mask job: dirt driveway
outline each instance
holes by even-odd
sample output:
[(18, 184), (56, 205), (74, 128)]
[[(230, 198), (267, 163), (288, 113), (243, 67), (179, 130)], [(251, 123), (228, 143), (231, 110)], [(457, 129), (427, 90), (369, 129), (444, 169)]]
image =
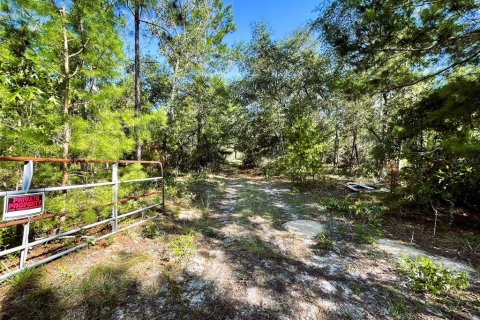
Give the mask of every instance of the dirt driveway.
[[(286, 319), (474, 319), (479, 315), (478, 275), (474, 268), (463, 261), (451, 259), (427, 252), (407, 240), (389, 239), (388, 232), (370, 244), (359, 244), (355, 239), (355, 227), (352, 222), (329, 211), (322, 203), (322, 196), (329, 193), (299, 192), (286, 183), (236, 171), (191, 178), (175, 191), (179, 198), (168, 206), (172, 216), (163, 217), (150, 224), (54, 262), (42, 269), (31, 272), (1, 288), (3, 319)], [(450, 268), (469, 273), (471, 286), (461, 297), (435, 297), (414, 293), (394, 266), (402, 255), (426, 255)], [(316, 222), (322, 241), (308, 232), (294, 231), (285, 224), (298, 220)]]

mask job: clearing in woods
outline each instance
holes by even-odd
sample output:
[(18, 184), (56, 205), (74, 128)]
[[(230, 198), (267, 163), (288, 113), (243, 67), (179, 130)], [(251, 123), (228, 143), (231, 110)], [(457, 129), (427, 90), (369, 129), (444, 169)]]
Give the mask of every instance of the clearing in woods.
[[(339, 181), (326, 181), (323, 187), (308, 191), (300, 191), (284, 181), (266, 179), (250, 172), (229, 168), (219, 173), (187, 176), (169, 190), (175, 197), (168, 205), (169, 214), (149, 224), (58, 260), (40, 269), (25, 272), (0, 288), (1, 310), (0, 319), (90, 319), (446, 319), (476, 319), (479, 311), (478, 274), (475, 270), (476, 260), (458, 259), (454, 231), (441, 231), (439, 237), (431, 238), (429, 227), (384, 219), (373, 234), (364, 234), (353, 221), (331, 211), (324, 204), (327, 198), (341, 199), (348, 194)], [(432, 296), (413, 292), (407, 280), (396, 271), (397, 260), (402, 256), (426, 256), (454, 270), (468, 272), (470, 279), (469, 289), (455, 295)]]

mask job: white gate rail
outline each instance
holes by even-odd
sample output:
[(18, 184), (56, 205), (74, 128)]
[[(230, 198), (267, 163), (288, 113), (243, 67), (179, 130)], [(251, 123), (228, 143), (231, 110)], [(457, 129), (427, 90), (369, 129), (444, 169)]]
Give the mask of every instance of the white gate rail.
[[(28, 265), (27, 262), (28, 251), (32, 248), (57, 239), (84, 231), (103, 224), (111, 223), (112, 228), (111, 232), (96, 238), (92, 241), (102, 240), (112, 235), (125, 230), (142, 224), (149, 220), (148, 218), (134, 223), (120, 229), (118, 227), (119, 220), (147, 210), (162, 206), (162, 212), (165, 212), (165, 189), (163, 165), (160, 161), (145, 161), (123, 160), (114, 161), (108, 160), (62, 159), (51, 158), (0, 157), (0, 162), (10, 161), (21, 162), (25, 162), (24, 174), (22, 186), (24, 190), (0, 191), (0, 197), (4, 197), (8, 195), (13, 195), (24, 194), (28, 192), (52, 192), (79, 189), (85, 189), (106, 186), (112, 186), (112, 202), (108, 205), (112, 205), (112, 213), (111, 217), (100, 221), (35, 241), (29, 243), (30, 222), (54, 217), (53, 213), (28, 219), (23, 219), (0, 224), (0, 228), (23, 224), (23, 236), (22, 245), (4, 250), (0, 252), (0, 257), (17, 252), (21, 252), (19, 268), (13, 271), (7, 270), (7, 273), (0, 274), (0, 282), (28, 268), (36, 267), (56, 259), (62, 256), (87, 246), (87, 242), (80, 244), (68, 249), (52, 255)], [(112, 181), (86, 184), (29, 189), (33, 170), (33, 162), (64, 163), (103, 163), (112, 164)], [(147, 181), (162, 181), (161, 186), (162, 202), (122, 214), (118, 214), (118, 188), (119, 184), (146, 182)], [(159, 165), (161, 176), (148, 178), (127, 180), (118, 180), (118, 164), (148, 164)]]

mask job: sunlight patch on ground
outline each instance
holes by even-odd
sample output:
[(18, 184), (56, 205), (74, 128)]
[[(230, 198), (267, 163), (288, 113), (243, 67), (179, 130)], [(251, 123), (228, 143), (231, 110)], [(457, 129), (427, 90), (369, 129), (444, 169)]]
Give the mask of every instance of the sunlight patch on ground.
[(291, 221), (284, 224), (285, 229), (294, 232), (299, 233), (303, 235), (308, 239), (312, 239), (319, 234), (325, 231), (325, 227), (321, 224), (317, 222), (310, 220), (294, 220), (296, 221)]
[(397, 241), (386, 239), (379, 239), (377, 244), (380, 249), (388, 253), (397, 257), (407, 256), (408, 257), (425, 256), (433, 260), (434, 262), (442, 264), (444, 267), (458, 271), (463, 271), (472, 273), (476, 271), (472, 268), (464, 263), (460, 262), (444, 257), (433, 255), (428, 253), (424, 251), (408, 245), (403, 244)]

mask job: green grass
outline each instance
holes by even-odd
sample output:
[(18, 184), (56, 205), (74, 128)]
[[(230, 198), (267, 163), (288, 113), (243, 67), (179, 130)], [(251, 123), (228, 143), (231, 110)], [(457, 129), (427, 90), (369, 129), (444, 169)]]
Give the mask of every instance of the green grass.
[(232, 249), (236, 251), (242, 251), (247, 252), (254, 255), (259, 258), (270, 259), (281, 258), (282, 256), (280, 252), (266, 243), (258, 237), (254, 237), (252, 238), (240, 238), (235, 241)]
[(276, 222), (280, 219), (281, 215), (281, 210), (273, 205), (270, 196), (266, 193), (255, 186), (251, 185), (248, 185), (244, 188), (243, 188), (240, 194), (240, 199), (237, 203), (235, 207), (236, 211), (240, 213), (242, 218), (242, 222), (248, 222), (248, 218), (254, 216), (260, 216), (272, 222)]
[(320, 199), (319, 200), (320, 195), (315, 192), (302, 192), (295, 189), (292, 192), (286, 193), (283, 195), (285, 202), (295, 210), (295, 213), (302, 217), (317, 216), (320, 214), (328, 214), (325, 207)]
[(57, 293), (56, 289), (44, 281), (44, 269), (27, 269), (11, 278), (8, 282), (9, 288), (3, 300), (2, 312), (5, 319), (63, 319), (65, 307)]
[(196, 244), (196, 235), (194, 231), (190, 230), (187, 234), (183, 235), (178, 235), (172, 236), (167, 245), (168, 248), (173, 255), (175, 257), (181, 260), (186, 259), (190, 257), (195, 253), (197, 249)]
[(85, 279), (81, 283), (80, 291), (83, 301), (89, 310), (95, 314), (100, 318), (105, 318), (106, 314), (110, 312), (116, 307), (125, 302), (129, 294), (135, 292), (136, 283), (127, 272), (127, 270), (118, 266), (105, 265), (107, 266), (98, 266), (93, 268)]
[(165, 236), (165, 231), (161, 229), (157, 221), (154, 221), (150, 220), (141, 231), (141, 235), (146, 238), (152, 239), (157, 238), (163, 236)]
[(363, 244), (373, 244), (377, 241), (375, 240), (383, 235), (381, 231), (375, 224), (371, 223), (356, 223), (354, 229), (353, 240), (358, 243)]
[(330, 237), (330, 235), (329, 233), (325, 231), (317, 235), (315, 239), (316, 241), (316, 247), (321, 250), (324, 251), (330, 251), (334, 249), (334, 243)]
[(86, 276), (78, 282), (78, 288), (72, 290), (78, 292), (79, 296), (76, 302), (86, 306), (90, 319), (107, 319), (115, 308), (120, 306), (127, 302), (129, 298), (139, 292), (139, 286), (136, 280), (130, 272), (131, 268), (146, 261), (148, 257), (144, 255), (134, 254), (125, 252), (111, 258), (113, 259), (112, 263), (104, 265), (95, 266), (87, 272)]
[(405, 320), (412, 319), (412, 314), (411, 310), (407, 304), (406, 300), (398, 294), (393, 291), (394, 290), (388, 289), (385, 293), (384, 297), (388, 306), (388, 313), (392, 318), (401, 320)]

